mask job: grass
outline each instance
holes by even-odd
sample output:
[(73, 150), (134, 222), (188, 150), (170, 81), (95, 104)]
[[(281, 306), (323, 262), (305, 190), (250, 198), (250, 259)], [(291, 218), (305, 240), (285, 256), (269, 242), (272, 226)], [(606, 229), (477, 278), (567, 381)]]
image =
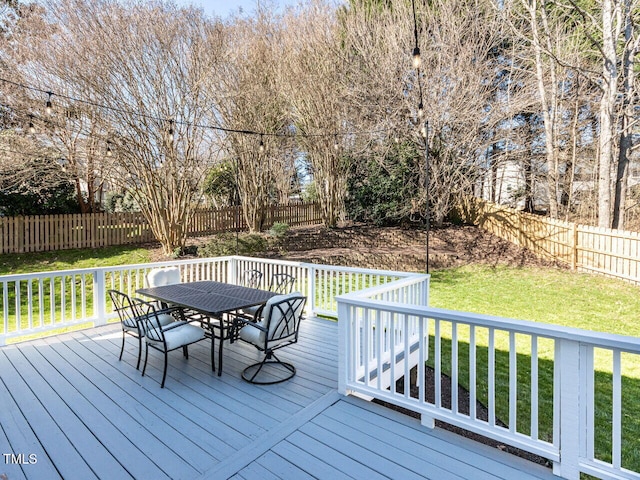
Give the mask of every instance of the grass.
[[(45, 252), (0, 255), (0, 275), (24, 274), (49, 271), (70, 270), (131, 264), (146, 263), (151, 261), (150, 251), (146, 248), (125, 246), (94, 249), (79, 249)], [(82, 281), (82, 275), (75, 275), (64, 278), (64, 296), (65, 308), (63, 312), (60, 301), (63, 279), (56, 279), (52, 287), (47, 281), (42, 286), (42, 307), (37, 301), (30, 305), (24, 301), (19, 304), (21, 328), (25, 329), (29, 328), (29, 313), (38, 321), (41, 317), (45, 324), (61, 321), (63, 315), (69, 316), (74, 307), (80, 313), (82, 302), (78, 286)], [(17, 316), (15, 294), (12, 286), (8, 291), (7, 306), (7, 313), (9, 317), (9, 331), (14, 329)], [(28, 291), (38, 292), (40, 287), (37, 280), (24, 280), (19, 282), (20, 299), (28, 299)], [(91, 314), (93, 307), (93, 292), (91, 278), (85, 277), (85, 286), (84, 297), (88, 314)], [(53, 313), (54, 319), (50, 319), (48, 308), (53, 294), (58, 302)], [(22, 341), (31, 337), (18, 337), (12, 341)], [(4, 329), (4, 320), (0, 318), (0, 329)], [(69, 329), (62, 329), (54, 332), (60, 333)]]
[(640, 287), (619, 281), (594, 275), (573, 273), (569, 271), (537, 268), (523, 268), (476, 266), (463, 267), (432, 272), (430, 291), (430, 306), (540, 322), (632, 336), (640, 336), (640, 323), (637, 316), (640, 311)]
[(129, 264), (145, 263), (150, 261), (150, 250), (141, 247), (120, 246), (116, 247), (106, 247), (98, 249), (77, 249), (48, 252), (39, 252), (20, 254), (8, 254), (0, 255), (0, 275), (21, 274), (50, 271), (102, 267)]

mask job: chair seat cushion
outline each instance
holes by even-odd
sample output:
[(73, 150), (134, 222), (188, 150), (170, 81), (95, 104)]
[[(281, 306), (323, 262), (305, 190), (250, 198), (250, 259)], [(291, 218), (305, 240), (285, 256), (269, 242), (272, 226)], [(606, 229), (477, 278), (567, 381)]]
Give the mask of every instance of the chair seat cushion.
[[(139, 322), (138, 318), (127, 318), (123, 323), (123, 327), (125, 330), (138, 331), (138, 322)], [(160, 314), (157, 315), (159, 322), (161, 326), (165, 326), (175, 321), (174, 317), (168, 314)], [(140, 326), (144, 335), (145, 331), (144, 322), (140, 322)]]
[[(247, 342), (259, 345), (263, 345), (265, 338), (265, 332), (257, 328), (255, 328), (251, 325), (246, 325), (240, 330), (239, 335), (241, 339)], [(257, 321), (257, 325), (264, 326), (262, 321), (258, 322)]]
[[(272, 348), (283, 343), (285, 343), (295, 339), (297, 333), (293, 332), (289, 336), (273, 340), (273, 331), (279, 324), (281, 315), (279, 309), (271, 313), (272, 305), (284, 301), (301, 296), (301, 293), (297, 292), (294, 293), (274, 296), (267, 301), (263, 311), (263, 319), (255, 324), (266, 329), (269, 316), (273, 317), (269, 326), (271, 330), (270, 334), (269, 347)], [(266, 332), (255, 327), (251, 324), (247, 324), (240, 330), (239, 335), (241, 339), (260, 347), (265, 348)], [(298, 317), (302, 312), (300, 311), (295, 313)]]
[(241, 310), (243, 314), (253, 317), (254, 317), (257, 312), (261, 307), (261, 305), (255, 305), (257, 306), (247, 307)]
[[(194, 325), (187, 324), (185, 323), (175, 328), (165, 329), (163, 333), (165, 338), (167, 350), (172, 350), (188, 344), (196, 342), (204, 338), (205, 334), (203, 329)], [(161, 344), (162, 342), (161, 338), (158, 334), (158, 332), (148, 332), (147, 339), (148, 343)]]

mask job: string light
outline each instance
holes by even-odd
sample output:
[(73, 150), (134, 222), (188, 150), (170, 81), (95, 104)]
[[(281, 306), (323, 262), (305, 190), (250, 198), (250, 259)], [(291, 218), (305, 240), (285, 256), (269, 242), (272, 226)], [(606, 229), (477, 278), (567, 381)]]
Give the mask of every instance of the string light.
[(36, 130), (33, 121), (33, 116), (31, 113), (29, 116), (29, 121), (28, 128), (30, 133), (33, 134), (34, 134)]
[(340, 146), (338, 141), (338, 137), (336, 133), (334, 140), (334, 148), (336, 151), (339, 150)]
[(420, 49), (418, 45), (418, 38), (417, 25), (415, 4), (415, 0), (412, 0), (413, 15), (414, 23), (414, 35), (415, 45), (412, 54), (412, 64), (415, 69), (419, 69), (421, 65)]
[(422, 101), (421, 100), (418, 106), (418, 115), (421, 119), (424, 115), (424, 110)]
[(108, 140), (106, 144), (106, 155), (107, 157), (111, 157), (112, 156), (111, 141)]
[(169, 120), (168, 138), (169, 142), (173, 142), (174, 140), (174, 131), (173, 127), (174, 123), (174, 120)]
[[(279, 133), (268, 133), (252, 130), (228, 128), (219, 126), (186, 122), (181, 121), (169, 120), (170, 125), (167, 132), (169, 140), (172, 141), (175, 137), (174, 124), (179, 124), (195, 128), (204, 128), (230, 134), (254, 135), (280, 137), (319, 138), (331, 136), (349, 136), (360, 135), (383, 134), (389, 132), (390, 128), (382, 128), (373, 130), (361, 131), (346, 131), (338, 134), (332, 133), (293, 133), (289, 132)], [(0, 82), (6, 83), (24, 89), (49, 95), (46, 104), (46, 110), (48, 114), (53, 114), (52, 98), (54, 94), (62, 99), (87, 105), (97, 108), (119, 113), (124, 114), (135, 115), (139, 117), (160, 122), (166, 122), (167, 120), (159, 117), (136, 111), (123, 109), (82, 99), (75, 97), (61, 94), (31, 86), (18, 83), (8, 79), (0, 77)], [(262, 141), (263, 149), (265, 143)]]
[(260, 153), (264, 153), (265, 149), (265, 146), (263, 140), (263, 135), (261, 134), (260, 133), (259, 151)]
[(420, 68), (421, 64), (421, 57), (420, 48), (416, 45), (413, 50), (412, 57), (412, 63), (414, 68), (416, 69)]
[(53, 113), (52, 101), (51, 101), (53, 94), (53, 92), (49, 91), (47, 93), (49, 97), (46, 103), (46, 112), (48, 115), (52, 115)]

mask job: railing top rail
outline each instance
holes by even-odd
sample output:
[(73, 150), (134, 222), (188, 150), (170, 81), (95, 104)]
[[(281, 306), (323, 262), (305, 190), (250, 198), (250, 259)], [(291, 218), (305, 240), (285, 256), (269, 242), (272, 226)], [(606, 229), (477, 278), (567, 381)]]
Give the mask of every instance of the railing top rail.
[(342, 272), (356, 272), (366, 274), (380, 275), (387, 276), (395, 276), (403, 278), (407, 277), (411, 277), (422, 274), (417, 273), (396, 271), (390, 270), (369, 269), (365, 268), (349, 267), (329, 265), (319, 264), (306, 264), (304, 265), (312, 266), (316, 268), (321, 268), (322, 270)]
[(268, 259), (257, 257), (235, 256), (222, 256), (220, 257), (213, 257), (155, 262), (142, 263), (138, 264), (117, 265), (100, 267), (36, 272), (32, 273), (3, 275), (0, 276), (0, 282), (7, 282), (25, 280), (31, 280), (46, 277), (59, 277), (67, 275), (90, 273), (98, 271), (109, 272), (119, 270), (124, 268), (132, 270), (150, 268), (176, 266), (194, 264), (206, 262), (222, 262), (232, 260), (252, 261), (261, 263), (293, 266), (305, 268), (314, 268), (331, 271), (344, 272), (355, 272), (363, 274), (394, 276), (402, 278), (409, 278), (421, 275), (421, 274), (396, 271), (334, 266), (292, 261), (276, 259)]
[(229, 258), (245, 261), (255, 261), (263, 263), (277, 264), (321, 269), (327, 271), (348, 272), (355, 272), (365, 274), (370, 274), (391, 276), (406, 277), (421, 275), (416, 273), (386, 270), (339, 266), (320, 264), (293, 261), (277, 259), (268, 259), (257, 257), (233, 256)]
[(349, 298), (361, 298), (368, 299), (377, 294), (384, 293), (403, 287), (422, 282), (430, 278), (430, 274), (419, 274), (415, 273), (408, 276), (385, 284), (364, 289), (337, 296), (336, 299)]
[(276, 264), (283, 265), (304, 267), (310, 265), (306, 263), (302, 262), (293, 261), (277, 259), (270, 259), (258, 257), (253, 257), (233, 255), (227, 258), (242, 261), (256, 262), (270, 264)]
[(604, 348), (616, 349), (640, 355), (640, 337), (627, 336), (541, 323), (525, 320), (520, 320), (501, 317), (429, 307), (416, 307), (411, 305), (385, 301), (374, 300), (355, 295), (343, 295), (335, 298), (340, 302), (350, 305), (368, 308), (376, 308), (380, 310), (419, 317), (431, 318), (482, 327), (486, 327), (549, 338), (569, 340)]
[(37, 279), (43, 277), (59, 277), (67, 275), (89, 273), (100, 271), (108, 272), (125, 268), (130, 269), (138, 269), (185, 265), (201, 263), (209, 261), (227, 261), (233, 257), (211, 257), (209, 258), (204, 258), (181, 260), (177, 260), (158, 262), (153, 262), (137, 264), (132, 264), (112, 266), (77, 269), (63, 270), (46, 271), (22, 274), (0, 275), (0, 282), (9, 282), (13, 281)]

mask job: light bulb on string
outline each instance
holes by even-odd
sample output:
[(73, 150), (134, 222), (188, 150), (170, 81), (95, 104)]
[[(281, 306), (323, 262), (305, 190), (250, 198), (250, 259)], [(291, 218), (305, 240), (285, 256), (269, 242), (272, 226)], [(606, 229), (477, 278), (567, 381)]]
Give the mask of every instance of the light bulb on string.
[(107, 141), (106, 146), (106, 155), (107, 157), (111, 157), (112, 156), (111, 141)]
[(426, 127), (424, 126), (422, 126), (420, 130), (422, 138), (426, 138)]
[(169, 142), (173, 142), (174, 140), (174, 131), (173, 127), (174, 123), (174, 120), (169, 120), (168, 138)]
[(424, 115), (424, 110), (422, 101), (421, 101), (418, 106), (418, 114), (419, 118), (422, 118)]
[(260, 153), (264, 153), (265, 149), (265, 144), (264, 146), (263, 137), (261, 133), (260, 138), (259, 147), (259, 151)]
[(46, 109), (45, 107), (46, 112), (48, 115), (52, 115), (53, 113), (52, 101), (51, 101), (53, 94), (53, 92), (47, 92), (48, 94), (48, 98), (46, 102)]
[(33, 134), (37, 131), (36, 130), (33, 121), (33, 116), (31, 113), (29, 116), (29, 121), (28, 128), (30, 133)]
[(414, 68), (416, 69), (420, 68), (421, 64), (421, 57), (420, 48), (416, 45), (412, 53), (412, 63)]
[(337, 135), (335, 135), (334, 142), (334, 148), (336, 151), (339, 150), (340, 146), (339, 144)]

